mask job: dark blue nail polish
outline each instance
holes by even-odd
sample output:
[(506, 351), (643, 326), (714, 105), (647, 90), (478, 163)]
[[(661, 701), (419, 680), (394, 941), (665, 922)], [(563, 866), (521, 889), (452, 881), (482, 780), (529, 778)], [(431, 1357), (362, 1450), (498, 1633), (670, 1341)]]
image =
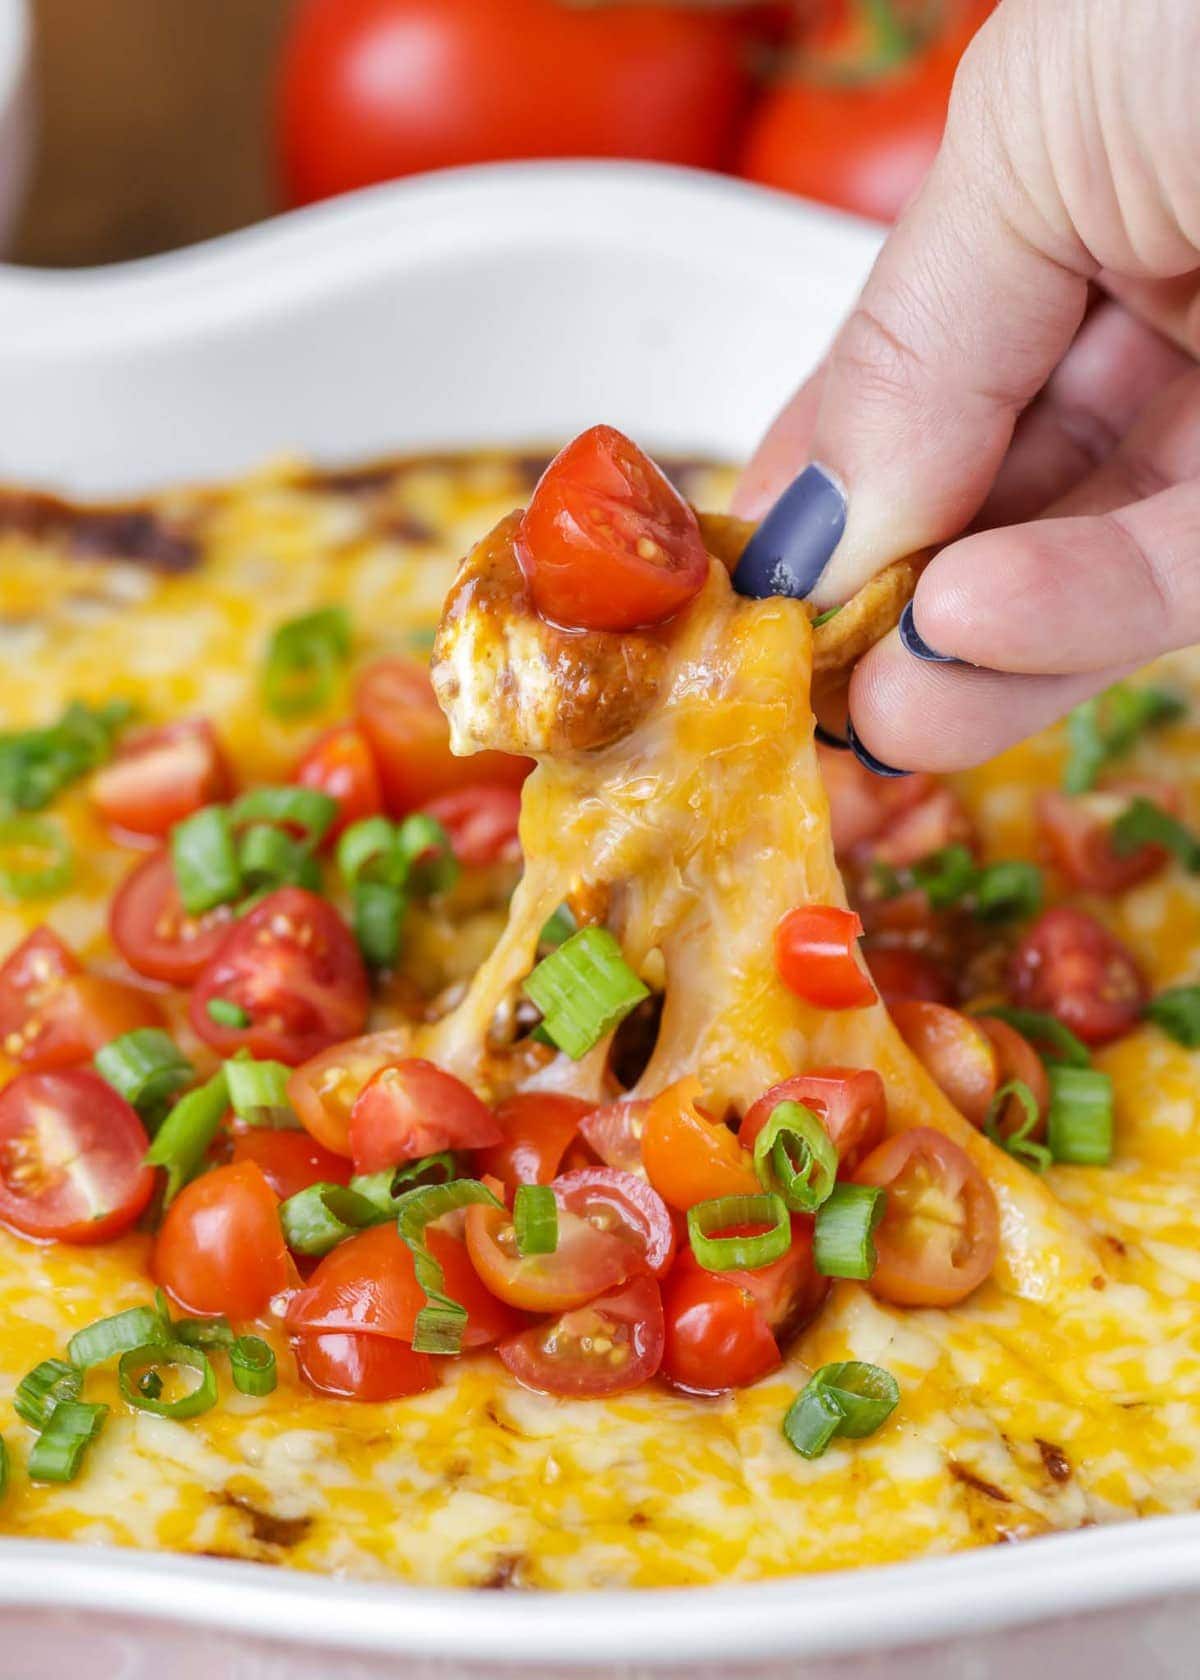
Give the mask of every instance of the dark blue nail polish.
[(847, 719), (847, 734), (850, 747), (859, 762), (876, 775), (886, 778), (896, 778), (908, 776), (912, 772), (893, 767), (878, 758), (866, 748), (857, 735), (852, 722)]
[(850, 750), (850, 744), (849, 740), (834, 733), (823, 726), (820, 722), (814, 721), (814, 732), (816, 740), (828, 747), (841, 751)]
[(846, 499), (840, 486), (824, 468), (814, 464), (804, 470), (776, 502), (744, 551), (733, 578), (735, 590), (754, 599), (775, 595), (806, 599), (824, 571), (843, 534), (846, 521)]
[(913, 619), (913, 606), (911, 601), (904, 607), (898, 627), (901, 644), (908, 653), (919, 660), (925, 662), (955, 665), (963, 663), (958, 658), (938, 652), (925, 642), (916, 629)]

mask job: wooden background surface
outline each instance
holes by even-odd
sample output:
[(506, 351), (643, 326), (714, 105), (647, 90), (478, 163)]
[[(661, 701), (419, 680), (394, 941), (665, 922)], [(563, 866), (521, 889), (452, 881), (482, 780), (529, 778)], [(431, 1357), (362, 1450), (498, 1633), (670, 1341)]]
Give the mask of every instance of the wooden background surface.
[(148, 254), (219, 233), (258, 219), (273, 207), (268, 137), (270, 70), (289, 0), (33, 0), (37, 38), (35, 53), (40, 132), (32, 185), (13, 254), (18, 261), (52, 265), (89, 264)]

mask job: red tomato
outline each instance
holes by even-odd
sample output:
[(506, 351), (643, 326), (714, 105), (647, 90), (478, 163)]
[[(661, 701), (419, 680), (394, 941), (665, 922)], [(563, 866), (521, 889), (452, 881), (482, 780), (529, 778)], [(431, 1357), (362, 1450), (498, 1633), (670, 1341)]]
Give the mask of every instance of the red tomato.
[(494, 1113), (501, 1135), (500, 1140), (477, 1155), (475, 1163), (479, 1175), (489, 1174), (511, 1188), (519, 1184), (545, 1184), (554, 1179), (583, 1118), (591, 1113), (591, 1105), (582, 1099), (547, 1092), (534, 1091), (514, 1094), (500, 1103)]
[(368, 1174), (443, 1151), (482, 1148), (498, 1143), (502, 1133), (491, 1111), (466, 1084), (422, 1058), (409, 1058), (374, 1074), (354, 1102), (349, 1121), (348, 1136), (356, 1172)]
[(665, 1337), (663, 1373), (673, 1385), (692, 1393), (713, 1394), (750, 1385), (781, 1365), (780, 1350), (757, 1299), (738, 1282), (722, 1274), (707, 1272), (685, 1253), (663, 1286)]
[(337, 1044), (305, 1062), (292, 1073), (288, 1085), (288, 1100), (308, 1132), (327, 1149), (350, 1158), (349, 1121), (355, 1100), (370, 1078), (381, 1069), (406, 1058), (412, 1035), (406, 1028), (390, 1028)]
[(977, 1022), (957, 1011), (936, 1003), (908, 1000), (898, 1002), (891, 1011), (893, 1021), (910, 1050), (951, 1102), (975, 1126), (982, 1127), (999, 1083), (997, 1057), (991, 1041)]
[(1123, 944), (1094, 917), (1073, 907), (1058, 906), (1043, 912), (1030, 928), (1013, 955), (1009, 969), (1009, 985), (1017, 1005), (1052, 1014), (1088, 1045), (1099, 1046), (1126, 1034), (1136, 1025), (1149, 994), (1141, 969)]
[(659, 1278), (668, 1270), (675, 1252), (675, 1230), (671, 1215), (661, 1197), (643, 1178), (604, 1166), (579, 1168), (562, 1174), (553, 1183), (559, 1207), (585, 1220), (599, 1230), (632, 1237), (641, 1250), (644, 1265)]
[(776, 1107), (787, 1100), (801, 1104), (817, 1115), (838, 1152), (840, 1167), (848, 1174), (883, 1139), (887, 1117), (886, 1095), (881, 1077), (873, 1069), (826, 1067), (778, 1083), (750, 1106), (742, 1121), (738, 1136), (743, 1147), (750, 1150)]
[(129, 1228), (146, 1207), (154, 1186), (154, 1171), (142, 1164), (149, 1140), (136, 1113), (100, 1076), (88, 1069), (64, 1069), (19, 1075), (0, 1094), (0, 1222), (27, 1235), (75, 1244), (102, 1243)]
[[(244, 1047), (255, 1056), (295, 1065), (362, 1031), (368, 1010), (369, 986), (359, 949), (343, 921), (326, 901), (303, 888), (288, 886), (271, 893), (231, 927), (195, 982), (188, 1014), (195, 1033), (226, 1058)], [(208, 1003), (219, 998), (241, 1007), (250, 1019), (245, 1027), (223, 1026), (210, 1017)]]
[[(289, 1301), (286, 1320), (289, 1333), (350, 1332), (411, 1342), (418, 1313), (425, 1303), (425, 1294), (416, 1280), (411, 1253), (392, 1222), (371, 1228), (337, 1246), (319, 1264), (306, 1287)], [(488, 1292), (474, 1270), (463, 1242), (435, 1225), (425, 1231), (429, 1251), (443, 1268), (446, 1294), (468, 1310), (464, 1347), (484, 1346), (513, 1332), (523, 1320)]]
[[(1026, 1085), (1037, 1105), (1039, 1120), (1028, 1136), (1037, 1140), (1043, 1134), (1050, 1101), (1049, 1079), (1042, 1058), (1027, 1040), (1007, 1022), (987, 1016), (980, 1016), (976, 1023), (992, 1044), (998, 1064), (997, 1082), (998, 1088), (1017, 1080)], [(997, 1119), (998, 1131), (1006, 1137), (1023, 1128), (1028, 1118), (1022, 1105), (1017, 1098), (1011, 1096)]]
[(927, 953), (908, 947), (867, 945), (863, 951), (873, 981), (886, 1006), (890, 1008), (900, 1000), (913, 999), (949, 1005), (953, 1001), (954, 989), (943, 968)]
[(521, 853), (518, 831), (521, 803), (520, 790), (511, 786), (477, 785), (453, 791), (429, 802), (423, 809), (441, 824), (449, 836), (455, 856), (464, 867), (480, 867), (500, 861), (519, 861)]
[(499, 1345), (498, 1355), (511, 1374), (526, 1387), (552, 1395), (593, 1398), (632, 1391), (654, 1376), (662, 1363), (664, 1343), (663, 1307), (658, 1284), (645, 1274), (549, 1322), (538, 1325)]
[(543, 618), (566, 627), (620, 632), (658, 623), (678, 613), (704, 587), (710, 564), (694, 512), (657, 467), (633, 442), (610, 426), (594, 426), (577, 437), (556, 456), (540, 479), (518, 529), (517, 552), (535, 608)]
[(89, 793), (100, 814), (114, 827), (137, 835), (164, 837), (174, 825), (203, 806), (227, 798), (232, 789), (232, 776), (211, 725), (204, 718), (139, 732), (124, 742), (116, 757), (92, 776)]
[(345, 1158), (323, 1149), (307, 1132), (259, 1127), (239, 1133), (234, 1140), (232, 1158), (234, 1162), (251, 1161), (259, 1167), (275, 1195), (282, 1201), (317, 1183), (349, 1184), (351, 1165)]
[(928, 773), (917, 773), (905, 778), (886, 780), (874, 775), (851, 754), (817, 744), (817, 755), (829, 803), (834, 847), (839, 857), (847, 855), (874, 837), (909, 808), (922, 802), (938, 785)]
[(908, 868), (949, 846), (958, 844), (973, 849), (976, 842), (974, 826), (959, 797), (947, 786), (935, 786), (923, 800), (911, 804), (886, 821), (870, 848), (871, 862), (896, 869)]
[(1111, 837), (1112, 825), (1135, 797), (1143, 797), (1177, 817), (1182, 804), (1177, 790), (1162, 783), (1128, 783), (1101, 792), (1073, 797), (1052, 790), (1039, 796), (1035, 806), (1039, 837), (1051, 860), (1072, 887), (1105, 895), (1115, 895), (1161, 872), (1170, 856), (1163, 847), (1145, 843), (1126, 855), (1118, 852)]
[(332, 1332), (297, 1336), (292, 1343), (300, 1377), (315, 1393), (364, 1402), (384, 1402), (423, 1393), (438, 1386), (436, 1361), (428, 1354), (416, 1353), (405, 1343), (379, 1336)]
[(856, 913), (833, 906), (815, 905), (797, 907), (781, 918), (774, 935), (775, 966), (786, 987), (815, 1008), (842, 1009), (863, 1007), (876, 1001), (876, 992), (854, 956), (855, 943), (864, 930)]
[(999, 1252), (999, 1213), (992, 1190), (967, 1153), (935, 1129), (917, 1127), (893, 1135), (868, 1156), (854, 1175), (856, 1183), (880, 1186), (887, 1191), (884, 1216), (874, 1236), (878, 1259), (869, 1287), (878, 1297), (898, 1305), (944, 1307), (962, 1301), (990, 1276)]
[(651, 1103), (644, 1099), (619, 1101), (594, 1110), (579, 1122), (580, 1136), (605, 1165), (639, 1176), (645, 1176), (641, 1142)]
[(279, 1218), (277, 1199), (261, 1169), (253, 1161), (242, 1161), (209, 1171), (185, 1186), (168, 1210), (155, 1242), (152, 1264), (154, 1278), (184, 1311), (201, 1316), (225, 1315), (236, 1321), (260, 1317), (289, 1281), (288, 1259)]
[(179, 986), (189, 985), (212, 957), (233, 920), (233, 910), (224, 905), (196, 919), (186, 914), (180, 901), (169, 851), (163, 848), (139, 864), (121, 884), (111, 904), (109, 918), (111, 938), (123, 957), (138, 973)]
[(295, 205), (409, 173), (508, 158), (622, 156), (717, 168), (727, 165), (749, 84), (737, 11), (666, 3), (593, 7), (564, 6), (557, 0), (481, 0), (307, 0), (294, 12), (283, 56), (277, 116), (278, 147), (287, 201)]
[[(25, 1063), (53, 1065), (56, 1052), (53, 1005), (67, 978), (80, 973), (80, 964), (72, 951), (49, 926), (40, 926), (27, 936), (0, 967), (0, 1048), (9, 1058)], [(83, 1058), (70, 1054), (60, 1058), (66, 1062)]]
[(684, 1212), (699, 1202), (729, 1195), (752, 1195), (762, 1192), (750, 1157), (727, 1126), (706, 1118), (696, 1105), (700, 1092), (699, 1080), (685, 1079), (669, 1087), (650, 1103), (642, 1134), (642, 1157), (649, 1182), (670, 1206)]
[(383, 792), (371, 748), (363, 732), (346, 723), (323, 734), (304, 755), (295, 772), (295, 782), (317, 790), (337, 801), (338, 813), (326, 837), (327, 845), (352, 823), (379, 814), (383, 809)]
[[(830, 1281), (817, 1272), (813, 1249), (814, 1222), (805, 1216), (792, 1215), (792, 1242), (786, 1254), (767, 1266), (753, 1270), (730, 1270), (720, 1274), (753, 1296), (778, 1344), (784, 1346), (816, 1314), (829, 1291)], [(690, 1254), (683, 1257), (691, 1264), (699, 1265)]]
[(627, 1229), (605, 1231), (580, 1216), (560, 1208), (558, 1223), (558, 1244), (554, 1253), (521, 1257), (517, 1251), (512, 1214), (505, 1209), (476, 1205), (466, 1211), (466, 1238), (469, 1255), (485, 1287), (501, 1300), (529, 1312), (556, 1313), (580, 1306), (644, 1268), (644, 1251), (636, 1235)]
[(388, 806), (394, 815), (404, 815), (449, 792), (482, 782), (518, 787), (532, 766), (529, 759), (489, 751), (458, 759), (450, 752), (449, 727), (435, 697), (427, 669), (413, 660), (395, 657), (376, 662), (363, 672), (356, 689), (356, 720), (374, 752)]

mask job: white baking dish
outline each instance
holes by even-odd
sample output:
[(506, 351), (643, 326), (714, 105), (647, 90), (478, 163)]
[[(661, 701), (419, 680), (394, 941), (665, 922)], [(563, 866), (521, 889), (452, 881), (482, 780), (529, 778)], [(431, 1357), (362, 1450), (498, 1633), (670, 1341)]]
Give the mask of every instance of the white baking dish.
[[(0, 270), (0, 477), (104, 493), (240, 470), (283, 448), (346, 459), (396, 448), (551, 439), (603, 417), (656, 447), (741, 455), (824, 342), (870, 261), (877, 237), (860, 225), (726, 182), (646, 167), (559, 165), (463, 172), (369, 193), (195, 251), (115, 270), (57, 276)], [(78, 1673), (175, 1680), (376, 1676), (605, 1674), (676, 1665), (690, 1674), (953, 1680), (1194, 1676), (1200, 1623), (1200, 1516), (1092, 1531), (900, 1567), (726, 1589), (578, 1596), (462, 1595), (319, 1580), (253, 1566), (0, 1540), (0, 1675), (55, 1680)]]

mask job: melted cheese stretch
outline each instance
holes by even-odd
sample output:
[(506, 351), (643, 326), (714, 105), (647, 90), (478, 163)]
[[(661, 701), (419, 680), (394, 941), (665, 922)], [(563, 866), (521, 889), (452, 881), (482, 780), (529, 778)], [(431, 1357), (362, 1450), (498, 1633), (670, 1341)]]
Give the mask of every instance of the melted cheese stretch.
[[(281, 1356), (281, 1388), (265, 1401), (236, 1395), (223, 1375), (221, 1407), (186, 1426), (124, 1412), (107, 1377), (89, 1378), (89, 1393), (114, 1403), (114, 1415), (78, 1484), (34, 1489), (21, 1470), (29, 1436), (7, 1404), (16, 1380), (90, 1319), (147, 1298), (146, 1239), (134, 1236), (94, 1252), (35, 1246), (0, 1232), (0, 1426), (15, 1460), (0, 1531), (242, 1556), (378, 1578), (567, 1587), (699, 1583), (900, 1559), (1094, 1521), (1194, 1508), (1200, 1496), (1200, 1272), (1194, 1239), (1200, 1196), (1200, 1061), (1147, 1031), (1102, 1054), (1118, 1093), (1118, 1157), (1113, 1169), (1055, 1169), (1046, 1180), (1055, 1202), (1069, 1209), (1067, 1253), (1101, 1256), (1104, 1290), (1066, 1278), (1041, 1302), (1018, 1271), (951, 1313), (893, 1311), (842, 1285), (780, 1373), (749, 1392), (704, 1403), (649, 1389), (609, 1403), (558, 1403), (519, 1391), (487, 1355), (456, 1363), (441, 1390), (407, 1402), (365, 1408), (307, 1396)], [(12, 536), (0, 542), (0, 714), (5, 726), (47, 720), (71, 697), (132, 696), (152, 720), (201, 711), (214, 719), (244, 780), (278, 777), (336, 712), (301, 727), (262, 719), (256, 683), (265, 638), (279, 620), (335, 599), (349, 605), (362, 657), (398, 650), (434, 624), (456, 555), (528, 492), (519, 466), (494, 457), (404, 468), (372, 490), (315, 486), (285, 469), (222, 492), (204, 504), (197, 570), (175, 577), (65, 553), (50, 542)], [(683, 665), (674, 668), (680, 707), (647, 726), (644, 744), (681, 799), (717, 800), (725, 775), (753, 801), (724, 837), (744, 907), (769, 888), (760, 853), (767, 841), (796, 868), (794, 824), (822, 819), (803, 710), (804, 640), (776, 603), (728, 603), (721, 608), (746, 631), (725, 667), (730, 713), (685, 704)], [(799, 1008), (783, 1025), (754, 1002), (762, 961), (731, 914), (704, 922), (694, 888), (720, 860), (702, 849), (655, 906), (649, 894), (617, 910), (631, 950), (668, 937), (683, 954), (713, 952), (738, 1028), (724, 1041), (732, 1062), (751, 1044), (765, 1082), (791, 1053), (846, 1060), (848, 1047), (819, 1038)], [(837, 1444), (810, 1465), (783, 1444), (778, 1420), (810, 1367), (847, 1356), (871, 1359), (894, 1370), (904, 1393), (899, 1411), (874, 1440)], [(636, 778), (616, 778), (599, 802), (570, 806), (581, 769), (562, 763), (538, 772), (525, 821), (531, 848), (569, 817), (582, 850), (544, 855), (520, 902), (527, 917), (561, 871), (602, 865), (639, 793)], [(115, 963), (103, 929), (108, 894), (130, 863), (94, 823), (81, 790), (56, 805), (80, 852), (76, 884), (50, 907), (0, 907), (0, 953), (43, 914), (101, 964)], [(1101, 910), (1165, 986), (1200, 974), (1200, 885), (1174, 869)], [(994, 855), (1032, 855), (1032, 792), (1058, 780), (1063, 744), (1057, 731), (958, 783)], [(451, 980), (496, 933), (499, 919), (488, 909), (462, 927), (419, 926), (413, 961)], [(897, 1114), (955, 1124), (936, 1094), (897, 1057), (886, 1020), (869, 1026)], [(1006, 1242), (1050, 1269), (1058, 1251), (1040, 1186), (1017, 1176)], [(739, 720), (804, 798), (757, 830), (760, 796), (739, 745)], [(1193, 788), (1200, 736), (1187, 726), (1142, 749), (1134, 768)], [(711, 1035), (705, 1072), (721, 1075), (721, 1031), (704, 999), (690, 998), (687, 1018)], [(825, 851), (813, 851), (801, 887), (838, 893)], [(656, 863), (653, 836), (627, 835), (622, 862)], [(1197, 663), (1177, 658), (1166, 675), (1200, 694)], [(518, 965), (513, 947), (481, 986), (503, 989)], [(801, 685), (779, 681), (760, 635)], [(682, 1019), (672, 1055), (687, 1059)], [(596, 1077), (556, 1065), (552, 1078)]]

